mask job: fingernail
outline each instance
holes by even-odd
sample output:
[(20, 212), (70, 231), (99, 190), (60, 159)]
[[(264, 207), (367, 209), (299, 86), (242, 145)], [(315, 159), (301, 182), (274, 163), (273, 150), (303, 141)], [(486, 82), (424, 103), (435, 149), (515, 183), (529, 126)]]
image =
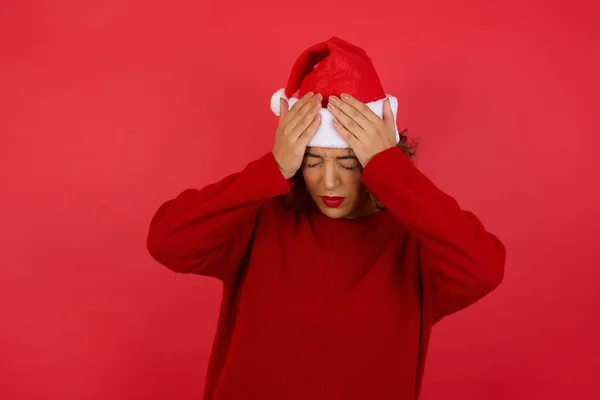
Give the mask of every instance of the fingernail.
[(349, 100), (349, 96), (347, 94), (343, 94), (342, 93), (341, 98), (346, 101)]
[(335, 103), (339, 100), (334, 96), (330, 96), (330, 101), (334, 103)]
[(335, 107), (332, 105), (334, 104), (328, 103), (328, 108), (332, 110), (335, 110)]

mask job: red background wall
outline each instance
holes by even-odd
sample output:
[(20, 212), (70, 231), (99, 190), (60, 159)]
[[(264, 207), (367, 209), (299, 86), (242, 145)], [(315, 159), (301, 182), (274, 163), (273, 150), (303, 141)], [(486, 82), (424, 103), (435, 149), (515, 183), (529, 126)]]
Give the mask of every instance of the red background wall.
[(218, 311), (220, 287), (216, 281), (194, 276), (176, 275), (155, 263), (144, 249), (148, 222), (158, 205), (188, 187), (199, 187), (239, 169), (271, 148), (276, 119), (269, 111), (269, 96), (285, 83), (292, 63), (305, 47), (336, 34), (365, 48), (373, 59), (386, 89), (400, 98), (399, 125), (421, 141), (418, 166), (504, 240), (509, 253), (505, 281), (496, 292), (467, 310), (440, 323), (434, 331), (422, 399), (559, 399), (592, 398), (597, 395), (599, 302), (597, 285), (600, 279), (598, 121), (599, 32), (593, 25), (600, 9), (590, 1), (435, 1), (255, 2), (103, 0), (44, 2), (3, 0), (0, 15), (0, 183), (0, 255), (0, 399), (199, 399)]

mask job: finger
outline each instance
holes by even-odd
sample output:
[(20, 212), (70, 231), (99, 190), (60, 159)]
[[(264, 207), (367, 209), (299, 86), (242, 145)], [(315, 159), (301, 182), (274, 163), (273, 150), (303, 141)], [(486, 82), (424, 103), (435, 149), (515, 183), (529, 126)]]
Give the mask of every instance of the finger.
[[(287, 128), (286, 131), (288, 134), (296, 130), (296, 129), (303, 119), (320, 104), (320, 101), (322, 97), (319, 93), (306, 100), (301, 107), (293, 111), (294, 115), (292, 116), (287, 124)], [(310, 116), (309, 123), (312, 121), (312, 117), (315, 115)], [(297, 134), (300, 134), (303, 129)], [(297, 102), (294, 106), (298, 104)]]
[(360, 139), (355, 135), (343, 126), (338, 119), (334, 117), (333, 124), (336, 130), (340, 135), (340, 136), (344, 138), (353, 149), (355, 145), (360, 144)]
[(314, 121), (316, 116), (320, 117), (321, 103), (315, 99), (315, 103), (305, 116), (301, 119), (298, 122), (291, 132), (289, 133), (289, 137), (293, 140), (297, 140), (304, 132)]
[[(368, 133), (373, 131), (374, 122), (369, 119), (366, 115), (370, 110), (365, 104), (353, 98), (350, 95), (344, 94), (342, 95), (348, 100), (344, 100), (337, 97), (333, 96), (333, 100), (337, 102), (333, 104), (335, 105), (347, 115), (355, 122), (359, 125)], [(379, 122), (381, 122), (381, 118), (379, 118)]]
[(365, 104), (352, 96), (342, 92), (341, 97), (342, 101), (349, 105), (362, 115), (364, 118), (373, 123), (377, 123), (381, 121), (381, 118), (372, 110)]
[(288, 104), (287, 100), (282, 97), (280, 99), (280, 121), (282, 121), (289, 111)]
[(370, 131), (370, 126), (372, 123), (361, 113), (349, 104), (343, 101), (339, 98), (335, 96), (330, 96), (330, 102), (353, 121), (366, 131)]
[[(351, 133), (355, 136), (362, 141), (368, 135), (365, 131), (362, 126), (361, 126), (339, 108), (335, 105), (330, 102), (328, 105), (329, 110), (332, 114), (341, 124), (343, 128)], [(337, 103), (339, 104), (339, 100)]]
[(383, 109), (383, 123), (386, 127), (386, 132), (389, 132), (390, 138), (393, 143), (397, 143), (397, 139), (396, 134), (397, 134), (397, 130), (394, 112), (393, 112), (390, 99), (386, 98), (384, 102)]
[(306, 147), (310, 142), (315, 135), (319, 127), (321, 122), (321, 117), (318, 113), (314, 118), (310, 124), (302, 133), (296, 142), (300, 146), (303, 148), (307, 148)]
[(290, 107), (286, 107), (286, 116), (287, 116), (284, 120), (282, 117), (281, 122), (283, 125), (288, 124), (290, 119), (294, 116), (295, 112), (303, 106), (306, 102), (310, 100), (314, 94), (313, 92), (309, 92), (303, 96), (300, 100)]
[(291, 110), (297, 110), (305, 105), (306, 103), (311, 101), (315, 94), (312, 90), (311, 92), (306, 93), (301, 99), (292, 106)]
[(383, 119), (386, 125), (393, 127), (395, 122), (394, 119), (394, 115), (389, 98), (384, 99), (383, 110)]
[(292, 115), (296, 113), (304, 106), (314, 97), (314, 91), (313, 93), (312, 91), (307, 93), (291, 107), (289, 109), (290, 113), (290, 118), (294, 116)]

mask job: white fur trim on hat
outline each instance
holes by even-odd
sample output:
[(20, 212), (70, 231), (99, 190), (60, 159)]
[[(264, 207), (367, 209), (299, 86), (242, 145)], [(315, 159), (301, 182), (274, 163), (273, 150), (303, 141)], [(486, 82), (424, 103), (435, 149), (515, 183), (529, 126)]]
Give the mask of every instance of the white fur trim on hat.
[[(321, 120), (320, 125), (315, 135), (307, 146), (311, 147), (340, 148), (349, 148), (350, 146), (338, 133), (333, 124), (333, 116), (328, 109), (322, 108), (320, 111)], [(396, 144), (400, 139), (399, 133), (396, 122), (397, 118), (398, 102), (397, 98), (391, 95), (387, 94), (394, 117), (394, 125), (396, 132)], [(385, 98), (365, 104), (376, 114), (382, 118), (383, 116), (383, 105)], [(295, 97), (291, 97), (288, 102), (288, 107), (290, 108), (301, 99)], [(279, 115), (279, 98), (276, 99), (277, 107), (277, 113), (273, 110), (276, 115)], [(273, 108), (273, 100), (272, 105)]]
[(276, 116), (280, 116), (280, 98), (284, 98), (284, 99), (288, 100), (287, 96), (285, 94), (285, 90), (286, 89), (282, 88), (280, 89), (271, 96), (270, 106), (272, 111)]

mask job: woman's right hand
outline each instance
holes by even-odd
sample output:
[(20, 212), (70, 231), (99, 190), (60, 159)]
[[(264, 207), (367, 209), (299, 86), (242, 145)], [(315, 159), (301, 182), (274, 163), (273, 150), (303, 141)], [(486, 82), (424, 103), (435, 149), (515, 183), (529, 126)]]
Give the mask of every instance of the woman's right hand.
[(280, 100), (280, 113), (279, 124), (275, 136), (274, 146), (272, 152), (275, 159), (285, 179), (289, 179), (295, 174), (302, 164), (307, 145), (316, 133), (321, 121), (319, 112), (321, 108), (322, 95), (309, 92), (296, 103), (288, 110), (288, 104), (286, 100), (282, 98)]

